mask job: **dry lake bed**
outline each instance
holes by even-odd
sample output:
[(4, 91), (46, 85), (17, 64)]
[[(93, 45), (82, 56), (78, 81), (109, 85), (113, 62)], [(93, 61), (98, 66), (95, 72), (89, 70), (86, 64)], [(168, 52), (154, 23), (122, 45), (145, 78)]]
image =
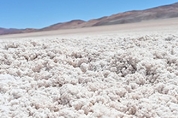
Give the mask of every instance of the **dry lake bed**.
[(18, 118), (73, 118), (169, 118), (176, 118), (178, 115), (178, 18), (150, 21), (128, 24), (104, 26), (87, 28), (59, 30), (53, 31), (22, 34), (4, 35), (0, 36), (0, 118), (7, 118), (11, 117)]

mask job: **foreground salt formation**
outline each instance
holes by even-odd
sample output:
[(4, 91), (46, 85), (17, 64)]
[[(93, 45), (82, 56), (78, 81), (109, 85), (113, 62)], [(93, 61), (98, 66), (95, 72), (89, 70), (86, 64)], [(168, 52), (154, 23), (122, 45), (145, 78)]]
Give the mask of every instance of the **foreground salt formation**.
[(128, 36), (113, 35), (93, 36), (89, 37), (67, 38), (66, 39), (55, 37), (45, 39), (45, 38), (24, 39), (24, 41), (20, 40), (2, 40), (0, 46), (0, 118), (14, 117), (19, 118), (25, 117), (38, 118), (133, 118), (131, 117), (146, 118), (156, 117), (165, 118), (178, 116), (178, 37), (174, 35), (151, 34), (142, 36), (138, 35)]

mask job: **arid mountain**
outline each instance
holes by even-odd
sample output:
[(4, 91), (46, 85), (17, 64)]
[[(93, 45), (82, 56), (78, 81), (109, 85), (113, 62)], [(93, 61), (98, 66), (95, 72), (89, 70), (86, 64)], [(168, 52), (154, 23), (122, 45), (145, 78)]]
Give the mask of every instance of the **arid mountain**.
[(74, 28), (78, 28), (79, 25), (85, 22), (86, 21), (80, 20), (72, 20), (72, 21), (61, 23), (59, 23), (52, 25), (51, 26), (40, 29), (40, 30), (44, 31), (45, 30), (51, 30), (64, 29)]
[(10, 28), (8, 29), (4, 28), (0, 28), (0, 35), (7, 34), (13, 34), (22, 33), (26, 33), (38, 31), (37, 29), (28, 28), (24, 29), (20, 29)]
[(121, 24), (139, 22), (149, 20), (163, 19), (170, 18), (178, 17), (178, 2), (176, 3), (157, 7), (143, 10), (136, 10), (120, 13), (109, 16), (101, 17), (103, 18), (93, 19), (88, 21), (78, 20), (74, 20), (67, 22), (54, 24), (54, 25), (49, 26), (39, 29), (34, 29), (30, 28), (24, 29), (19, 29), (9, 28), (11, 29), (0, 28), (0, 34), (6, 34), (23, 33), (39, 31), (46, 31), (62, 29), (68, 29), (77, 28), (88, 27), (97, 26), (108, 25)]
[[(178, 3), (173, 3), (175, 4), (166, 5), (157, 7), (144, 10), (136, 10), (120, 13), (109, 16), (106, 16), (101, 18), (89, 20), (90, 21), (84, 22), (85, 21), (78, 23), (80, 24), (76, 25), (75, 26), (70, 23), (72, 21), (64, 23), (63, 23), (59, 25), (58, 24), (47, 27), (45, 29), (51, 30), (55, 29), (53, 28), (54, 26), (56, 30), (57, 29), (65, 29), (61, 27), (62, 24), (63, 26), (67, 24), (67, 28), (76, 28), (87, 27), (98, 26), (107, 25), (120, 24), (131, 23), (144, 21), (149, 20), (163, 19), (168, 18), (178, 17)], [(73, 23), (77, 21), (79, 21), (77, 20), (75, 21), (73, 21)], [(75, 24), (77, 24), (76, 22)]]
[(143, 21), (148, 20), (162, 19), (169, 18), (178, 17), (178, 3), (174, 3), (176, 4), (167, 5), (154, 8), (144, 10), (130, 11), (126, 12), (113, 15), (110, 16), (104, 19), (100, 20), (95, 24), (93, 25), (95, 26), (108, 25), (115, 24), (119, 24), (130, 23)]
[(0, 29), (0, 34), (6, 34), (17, 33), (21, 33), (21, 30), (19, 29), (9, 28), (11, 29), (1, 28)]

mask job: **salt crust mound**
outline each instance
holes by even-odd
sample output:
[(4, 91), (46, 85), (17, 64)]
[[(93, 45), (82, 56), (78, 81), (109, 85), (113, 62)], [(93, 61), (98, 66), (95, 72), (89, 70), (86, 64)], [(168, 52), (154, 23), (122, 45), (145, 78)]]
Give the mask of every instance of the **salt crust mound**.
[(165, 118), (178, 116), (178, 37), (171, 35), (154, 34), (156, 35), (151, 35), (120, 37), (119, 35), (107, 35), (95, 37), (75, 38), (68, 38), (64, 39), (60, 38), (45, 38), (17, 40), (1, 41), (0, 46), (0, 118), (7, 118), (9, 117), (20, 118), (98, 118)]

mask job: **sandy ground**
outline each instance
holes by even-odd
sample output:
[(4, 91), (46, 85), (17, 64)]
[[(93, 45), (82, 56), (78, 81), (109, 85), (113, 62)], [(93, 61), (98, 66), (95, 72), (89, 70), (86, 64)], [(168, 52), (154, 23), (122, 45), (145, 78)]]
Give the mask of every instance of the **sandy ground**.
[(51, 36), (55, 36), (62, 37), (60, 36), (66, 37), (73, 36), (71, 37), (78, 35), (80, 36), (85, 35), (83, 36), (92, 35), (103, 34), (110, 33), (108, 34), (114, 33), (127, 34), (133, 32), (140, 32), (146, 31), (151, 32), (155, 31), (156, 32), (161, 31), (166, 31), (170, 32), (170, 30), (177, 29), (178, 25), (178, 18), (170, 18), (172, 19), (155, 20), (139, 22), (140, 23), (134, 23), (117, 25), (101, 26), (97, 27), (93, 27), (77, 29), (68, 29), (51, 31), (41, 32), (32, 33), (20, 34), (4, 35), (0, 35), (1, 40), (2, 39), (13, 38), (25, 38), (36, 37)]
[(167, 19), (161, 20), (113, 26), (107, 26), (88, 28), (32, 33), (0, 36), (0, 118), (6, 118), (12, 117), (19, 118), (25, 117), (38, 118), (169, 118), (176, 118), (178, 115), (178, 19)]

